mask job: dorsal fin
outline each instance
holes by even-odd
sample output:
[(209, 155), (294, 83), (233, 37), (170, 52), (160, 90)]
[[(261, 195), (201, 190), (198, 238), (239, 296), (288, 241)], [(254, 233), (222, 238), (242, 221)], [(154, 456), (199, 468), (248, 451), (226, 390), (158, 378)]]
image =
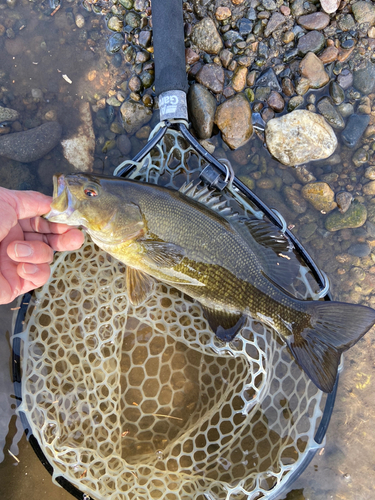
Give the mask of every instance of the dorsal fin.
[(205, 205), (212, 210), (224, 217), (232, 217), (237, 215), (229, 205), (227, 201), (215, 190), (210, 189), (205, 185), (200, 182), (198, 183), (191, 181), (191, 182), (183, 184), (179, 190), (179, 192), (187, 196), (193, 200)]

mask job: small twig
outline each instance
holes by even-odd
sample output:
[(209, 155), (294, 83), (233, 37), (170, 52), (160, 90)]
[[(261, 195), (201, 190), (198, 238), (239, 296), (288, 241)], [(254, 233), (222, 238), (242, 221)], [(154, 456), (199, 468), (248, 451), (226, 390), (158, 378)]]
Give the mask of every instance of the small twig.
[(168, 415), (167, 415), (156, 413), (151, 414), (154, 416), (157, 416), (169, 418), (178, 420), (183, 421), (183, 419), (181, 418)]
[(52, 17), (59, 9), (60, 9), (61, 5), (60, 3), (54, 10), (51, 14)]

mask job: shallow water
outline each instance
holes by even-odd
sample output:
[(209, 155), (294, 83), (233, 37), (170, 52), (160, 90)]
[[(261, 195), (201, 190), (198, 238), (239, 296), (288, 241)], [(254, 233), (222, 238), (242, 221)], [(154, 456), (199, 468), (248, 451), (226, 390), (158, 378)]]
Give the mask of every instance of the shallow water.
[[(19, 17), (17, 40), (9, 45), (1, 38), (0, 63), (6, 76), (1, 82), (8, 100), (6, 106), (18, 108), (19, 100), (24, 99), (22, 118), (38, 125), (41, 117), (50, 109), (55, 109), (59, 122), (64, 126), (64, 138), (78, 126), (78, 105), (84, 100), (92, 98), (96, 93), (105, 96), (109, 89), (114, 88), (116, 79), (122, 74), (110, 64), (111, 57), (105, 54), (105, 38), (100, 38), (92, 51), (81, 38), (82, 34), (66, 15), (70, 8), (78, 9), (75, 3), (67, 3), (51, 18), (47, 1), (40, 12), (33, 13), (30, 2), (20, 1), (11, 13), (4, 4), (0, 14), (6, 10), (7, 17)], [(375, 496), (375, 397), (374, 369), (375, 365), (375, 334), (371, 332), (345, 355), (345, 367), (340, 379), (337, 400), (326, 439), (326, 445), (313, 460), (309, 467), (282, 498), (297, 500), (343, 499), (368, 500)], [(0, 497), (12, 500), (51, 498), (65, 500), (72, 498), (68, 493), (53, 484), (49, 475), (36, 457), (22, 432), (21, 426), (15, 415), (15, 403), (10, 375), (10, 356), (9, 337), (11, 333), (11, 320), (15, 304), (0, 307), (1, 334), (0, 346)], [(44, 159), (27, 165), (1, 159), (0, 184), (10, 188), (32, 188), (51, 194), (52, 174), (58, 171), (67, 172), (72, 169), (63, 157), (58, 147)], [(303, 242), (333, 283), (334, 299), (372, 302), (372, 292), (365, 293), (358, 285), (342, 281), (337, 273), (335, 255), (342, 253), (343, 243), (336, 234), (323, 235), (316, 233), (314, 237)], [(113, 165), (104, 154), (97, 154), (95, 166), (97, 171), (111, 173)], [(87, 13), (86, 21), (88, 29), (100, 31), (104, 26), (102, 17)], [(37, 88), (44, 89), (44, 103), (34, 102), (30, 97), (30, 90)], [(258, 140), (251, 143), (255, 153), (266, 155)], [(269, 165), (279, 174), (278, 165), (266, 156)], [(277, 207), (290, 223), (290, 211)], [(90, 81), (86, 75), (95, 70), (98, 76)], [(63, 74), (69, 75), (72, 85), (62, 79)], [(317, 223), (323, 226), (323, 214)], [(262, 195), (264, 190), (258, 189), (257, 194)], [(133, 148), (141, 144), (135, 142)], [(350, 236), (356, 238), (354, 231)]]

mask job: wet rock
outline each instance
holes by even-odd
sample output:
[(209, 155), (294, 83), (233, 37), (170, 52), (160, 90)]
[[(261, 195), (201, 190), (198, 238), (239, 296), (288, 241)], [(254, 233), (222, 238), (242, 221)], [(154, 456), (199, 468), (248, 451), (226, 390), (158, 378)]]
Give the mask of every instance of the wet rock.
[(329, 46), (319, 55), (319, 59), (324, 63), (322, 64), (327, 64), (332, 62), (336, 60), (338, 56), (339, 51), (338, 50), (335, 46)]
[(305, 56), (300, 63), (300, 67), (301, 75), (309, 80), (310, 88), (317, 89), (322, 87), (329, 82), (329, 76), (326, 72), (323, 64), (321, 60), (312, 52), (308, 52)]
[(222, 93), (224, 86), (224, 70), (222, 67), (215, 64), (206, 64), (199, 70), (196, 76), (196, 80), (201, 84), (209, 89), (215, 93)]
[(345, 68), (337, 77), (337, 82), (344, 90), (347, 89), (352, 86), (353, 82), (353, 74), (349, 69)]
[(115, 33), (107, 39), (106, 49), (108, 53), (113, 54), (119, 51), (124, 43), (124, 38), (122, 34), (120, 33)]
[(115, 16), (113, 16), (108, 20), (108, 24), (107, 25), (110, 30), (118, 32), (121, 32), (123, 27), (123, 23), (120, 19)]
[(127, 135), (123, 134), (118, 136), (116, 141), (117, 147), (119, 150), (123, 155), (127, 155), (130, 153), (131, 149), (131, 143)]
[(375, 181), (371, 181), (369, 182), (363, 186), (363, 193), (366, 195), (371, 195), (371, 196), (375, 194)]
[(295, 89), (294, 88), (293, 83), (290, 78), (286, 77), (282, 79), (282, 90), (285, 95), (289, 97), (293, 95), (295, 93)]
[(277, 92), (273, 90), (268, 98), (267, 102), (270, 108), (272, 108), (275, 112), (279, 112), (283, 111), (285, 104), (283, 97)]
[(350, 103), (343, 102), (343, 103), (337, 106), (337, 108), (343, 118), (345, 118), (353, 114), (354, 112), (354, 108), (352, 104)]
[(322, 12), (317, 12), (303, 16), (298, 19), (298, 24), (304, 28), (310, 30), (321, 30), (328, 26), (330, 21), (330, 17), (326, 14)]
[(274, 12), (268, 22), (264, 33), (265, 37), (267, 37), (281, 26), (286, 22), (286, 20), (285, 16), (277, 12)]
[(260, 75), (256, 81), (256, 85), (260, 87), (268, 87), (273, 90), (275, 90), (279, 92), (281, 92), (281, 88), (276, 75), (273, 69), (271, 68)]
[(348, 210), (352, 202), (353, 198), (352, 194), (348, 192), (344, 191), (342, 191), (336, 194), (336, 201), (338, 208), (339, 212), (343, 214)]
[(310, 52), (317, 53), (324, 48), (325, 42), (325, 37), (321, 32), (317, 31), (311, 31), (300, 38), (297, 45), (297, 49), (300, 55), (303, 56)]
[(350, 14), (346, 14), (348, 15), (345, 15), (339, 19), (338, 24), (339, 28), (344, 32), (349, 31), (355, 27), (355, 22), (353, 18)]
[(195, 131), (200, 139), (207, 139), (211, 137), (216, 107), (216, 100), (212, 94), (203, 86), (199, 84), (195, 84), (190, 86), (187, 99), (188, 103), (189, 114)]
[(0, 155), (10, 159), (25, 163), (28, 163), (39, 159), (44, 156), (59, 143), (62, 131), (61, 125), (57, 122), (47, 122), (38, 127), (22, 132), (17, 132), (0, 137)]
[(215, 116), (215, 122), (222, 133), (223, 139), (228, 145), (230, 148), (235, 149), (246, 143), (251, 136), (253, 130), (251, 120), (251, 111), (249, 103), (245, 96), (242, 94), (237, 94), (220, 105), (217, 109)]
[(295, 166), (309, 161), (327, 158), (334, 152), (337, 146), (337, 139), (335, 134), (329, 124), (325, 121), (323, 117), (305, 110), (296, 110), (279, 118), (274, 118), (267, 123), (265, 131), (266, 141), (269, 151), (277, 160), (286, 165)]
[(342, 229), (351, 228), (355, 228), (363, 226), (366, 221), (367, 217), (367, 211), (366, 206), (356, 201), (354, 201), (350, 206), (348, 210), (343, 214), (336, 210), (330, 214), (327, 218), (325, 222), (325, 228), (329, 231), (337, 231)]
[(345, 98), (345, 94), (341, 86), (337, 83), (333, 81), (331, 81), (329, 89), (330, 95), (334, 103), (337, 105), (341, 104), (344, 100)]
[(233, 58), (233, 53), (231, 52), (227, 49), (223, 49), (220, 54), (220, 58), (221, 62), (225, 68), (227, 68), (232, 60)]
[(300, 192), (293, 188), (289, 186), (285, 186), (283, 189), (283, 193), (285, 198), (286, 203), (289, 208), (298, 214), (304, 213), (307, 209), (307, 204), (303, 197), (302, 197)]
[(363, 115), (353, 114), (350, 115), (345, 128), (342, 134), (342, 139), (345, 145), (350, 148), (354, 148), (363, 134), (370, 121), (370, 115)]
[(336, 204), (334, 200), (334, 192), (327, 183), (323, 182), (315, 182), (304, 185), (301, 191), (302, 196), (310, 203), (313, 205), (316, 210), (325, 212), (329, 212), (336, 208)]
[(367, 23), (371, 26), (375, 24), (375, 8), (374, 4), (369, 2), (364, 1), (360, 1), (352, 4), (352, 11), (356, 21), (361, 24), (363, 23)]
[(77, 130), (73, 135), (61, 142), (64, 156), (77, 170), (84, 171), (92, 171), (94, 162), (95, 142), (95, 136), (93, 128), (90, 105), (87, 101), (86, 103), (81, 103), (79, 110), (81, 123)]
[(250, 34), (253, 28), (253, 22), (246, 18), (242, 18), (238, 23), (239, 33), (242, 37), (245, 37)]
[(192, 42), (200, 49), (210, 54), (218, 54), (222, 48), (223, 44), (219, 34), (217, 31), (215, 24), (211, 18), (207, 17), (195, 25), (192, 32), (191, 37)]
[(369, 166), (365, 171), (364, 176), (366, 179), (372, 180), (375, 180), (375, 165), (371, 165), (373, 166)]
[(142, 126), (146, 124), (151, 120), (152, 116), (152, 110), (139, 102), (129, 101), (125, 101), (122, 105), (120, 109), (123, 121), (123, 125), (126, 132), (131, 135), (138, 131)]
[(340, 4), (340, 1), (342, 0), (320, 0), (321, 6), (324, 11), (329, 14), (332, 13), (336, 12)]
[(342, 117), (338, 112), (332, 103), (330, 97), (324, 97), (317, 103), (317, 107), (319, 111), (324, 117), (331, 126), (336, 129), (342, 129), (345, 127), (345, 123)]
[(191, 65), (198, 61), (200, 58), (199, 54), (198, 54), (190, 48), (187, 48), (185, 51), (185, 59), (187, 64)]
[(294, 17), (297, 17), (301, 16), (305, 13), (304, 8), (304, 0), (294, 0), (291, 6), (291, 10)]
[(14, 122), (15, 121), (19, 118), (19, 114), (18, 111), (14, 110), (13, 109), (0, 106), (0, 123), (6, 121)]
[(303, 95), (307, 93), (310, 88), (310, 80), (307, 78), (304, 77), (297, 79), (295, 89), (297, 94), (299, 95)]
[(146, 48), (151, 45), (151, 34), (152, 32), (148, 30), (143, 30), (139, 32), (138, 42), (141, 47)]
[[(1, 162), (0, 175), (0, 186), (9, 189), (21, 190), (40, 189), (40, 185), (35, 186), (35, 173), (30, 171), (32, 170), (26, 167), (22, 164), (13, 161), (8, 159), (2, 158)], [(49, 174), (51, 181), (52, 179), (52, 171), (50, 167)], [(56, 167), (53, 165), (54, 169)]]
[(304, 100), (303, 96), (299, 95), (298, 96), (292, 97), (288, 103), (288, 111), (291, 112), (295, 110), (304, 104)]
[(365, 68), (356, 70), (354, 73), (354, 82), (353, 80), (354, 87), (362, 93), (367, 95), (373, 91), (375, 86), (375, 64), (368, 62)]
[(352, 158), (352, 161), (355, 167), (357, 168), (364, 164), (368, 162), (369, 158), (369, 155), (367, 151), (362, 148), (358, 148), (360, 149), (356, 150)]
[(304, 239), (307, 239), (311, 237), (315, 232), (318, 227), (316, 223), (315, 222), (311, 222), (306, 224), (301, 225), (301, 226), (298, 231), (298, 236)]
[(231, 17), (231, 10), (227, 7), (218, 7), (215, 13), (215, 16), (217, 20), (222, 21)]
[(271, 93), (271, 88), (269, 87), (257, 87), (257, 88), (255, 92), (255, 100), (263, 102), (267, 101)]
[(232, 85), (233, 89), (237, 92), (241, 92), (245, 89), (247, 76), (248, 71), (246, 67), (240, 66), (235, 71), (232, 80)]
[(132, 28), (139, 28), (141, 25), (141, 19), (140, 15), (137, 14), (132, 12), (130, 12), (126, 15), (125, 20), (127, 25), (128, 25)]
[(357, 257), (361, 258), (366, 257), (371, 253), (371, 248), (369, 244), (367, 243), (355, 243), (350, 246), (347, 251), (348, 254)]

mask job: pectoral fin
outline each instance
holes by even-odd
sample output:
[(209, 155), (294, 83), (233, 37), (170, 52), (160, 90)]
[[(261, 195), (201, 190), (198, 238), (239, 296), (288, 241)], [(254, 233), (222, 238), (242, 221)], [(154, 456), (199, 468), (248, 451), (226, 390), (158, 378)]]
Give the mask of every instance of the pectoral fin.
[(145, 259), (149, 261), (154, 266), (170, 268), (175, 266), (180, 263), (184, 256), (184, 250), (179, 246), (172, 243), (163, 242), (151, 240), (143, 239), (145, 240), (138, 240), (138, 242), (142, 247), (144, 254)]
[(154, 279), (150, 276), (141, 271), (128, 266), (126, 269), (126, 284), (129, 298), (131, 303), (136, 306), (142, 303), (149, 297), (153, 290), (154, 284)]
[(209, 308), (205, 306), (202, 306), (204, 315), (213, 331), (218, 338), (226, 342), (230, 342), (239, 332), (246, 322), (246, 316), (241, 313), (231, 313), (223, 310), (213, 309)]

